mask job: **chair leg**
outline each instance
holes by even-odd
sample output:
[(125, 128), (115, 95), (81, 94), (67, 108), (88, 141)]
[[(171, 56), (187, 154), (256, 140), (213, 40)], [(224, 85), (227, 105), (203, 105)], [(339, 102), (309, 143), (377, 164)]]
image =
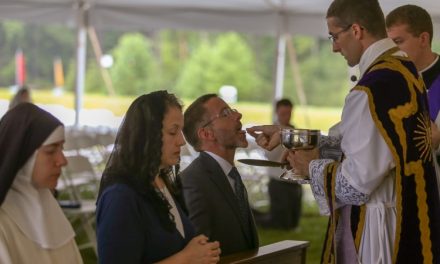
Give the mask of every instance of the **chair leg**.
[(87, 216), (83, 214), (81, 214), (81, 220), (83, 227), (88, 239), (91, 244), (91, 245), (96, 255), (97, 253), (97, 244), (95, 231), (92, 226), (91, 221), (90, 222), (88, 218), (87, 220)]

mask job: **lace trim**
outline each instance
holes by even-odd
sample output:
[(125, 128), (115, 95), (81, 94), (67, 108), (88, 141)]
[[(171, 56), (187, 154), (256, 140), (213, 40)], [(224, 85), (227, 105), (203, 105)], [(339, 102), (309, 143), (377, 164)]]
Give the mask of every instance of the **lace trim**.
[[(330, 159), (320, 159), (311, 161), (309, 169), (310, 169), (310, 183), (312, 191), (319, 208), (320, 213), (324, 215), (329, 215), (330, 212), (324, 189), (324, 180), (323, 173), (326, 165), (334, 161)], [(354, 205), (359, 205), (363, 204), (369, 200), (369, 195), (363, 193), (354, 188), (341, 173), (341, 166), (337, 167), (336, 180), (336, 196), (337, 208), (347, 204)]]
[(320, 159), (318, 160), (312, 160), (309, 166), (310, 176), (310, 185), (314, 196), (319, 208), (320, 214), (325, 215), (330, 215), (330, 212), (325, 194), (324, 187), (324, 180), (323, 173), (326, 165), (335, 161), (331, 159)]
[(361, 205), (368, 201), (370, 196), (359, 191), (352, 186), (350, 184), (346, 178), (342, 175), (341, 171), (341, 167), (340, 165), (337, 169), (336, 190), (336, 197), (337, 203), (343, 205), (347, 204), (354, 205)]

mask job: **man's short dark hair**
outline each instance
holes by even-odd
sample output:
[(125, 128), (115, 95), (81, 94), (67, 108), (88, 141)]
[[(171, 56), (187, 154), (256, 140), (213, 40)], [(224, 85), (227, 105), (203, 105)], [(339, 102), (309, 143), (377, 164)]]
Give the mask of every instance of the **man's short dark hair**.
[(293, 103), (288, 99), (286, 98), (282, 98), (284, 99), (281, 99), (277, 101), (275, 107), (276, 105), (275, 109), (277, 109), (282, 106), (284, 106), (293, 107)]
[(431, 17), (428, 12), (424, 9), (418, 6), (414, 5), (403, 5), (393, 10), (387, 15), (386, 20), (386, 27), (389, 28), (396, 25), (407, 25), (407, 29), (414, 37), (418, 37), (421, 33), (426, 32), (430, 35), (430, 42), (432, 45), (433, 33), (433, 26)]
[(384, 16), (379, 4), (378, 0), (334, 0), (331, 4), (327, 11), (326, 19), (332, 17), (336, 18), (337, 26), (345, 28), (353, 24), (358, 24), (366, 30), (373, 36), (381, 39), (386, 37), (385, 21)]
[(200, 142), (198, 136), (198, 129), (202, 127), (202, 125), (209, 121), (209, 114), (207, 110), (203, 105), (210, 99), (219, 96), (216, 94), (205, 94), (196, 99), (184, 112), (184, 123), (183, 132), (185, 137), (187, 141), (196, 151), (200, 151)]

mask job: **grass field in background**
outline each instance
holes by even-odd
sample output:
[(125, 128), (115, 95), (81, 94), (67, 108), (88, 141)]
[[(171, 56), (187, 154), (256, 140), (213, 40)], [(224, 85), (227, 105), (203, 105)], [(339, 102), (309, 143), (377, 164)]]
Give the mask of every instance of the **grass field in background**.
[(266, 245), (280, 241), (287, 240), (307, 241), (310, 243), (306, 254), (306, 263), (314, 264), (315, 263), (320, 263), (322, 247), (324, 242), (325, 234), (328, 222), (328, 217), (319, 215), (317, 204), (314, 202), (305, 202), (303, 198), (302, 208), (302, 212), (298, 228), (291, 230), (263, 229), (259, 227), (258, 231), (260, 242), (260, 246)]
[[(299, 128), (306, 128), (319, 129), (323, 131), (328, 131), (328, 129), (340, 119), (341, 108), (317, 107), (310, 106), (306, 107), (296, 106), (294, 112), (294, 116), (292, 122)], [(97, 94), (85, 94), (83, 98), (83, 107), (86, 109), (107, 109), (114, 113), (115, 116), (123, 116), (132, 102), (136, 98), (133, 96), (114, 96), (114, 97)], [(242, 102), (231, 104), (231, 107), (235, 108), (243, 114), (242, 121), (243, 124), (271, 124), (272, 111), (270, 103)], [(35, 103), (40, 104), (57, 104), (62, 105), (68, 108), (74, 108), (74, 94), (67, 92), (58, 97), (54, 96), (51, 91), (45, 90), (32, 90), (32, 97)], [(0, 89), (0, 99), (6, 100), (10, 100), (13, 96), (8, 89)], [(184, 105), (187, 106), (191, 103), (191, 100), (183, 99)]]
[[(286, 231), (282, 230), (266, 229), (259, 228), (260, 244), (262, 246), (284, 240), (301, 240), (310, 242), (310, 246), (307, 251), (307, 263), (319, 263), (324, 236), (328, 218), (320, 216), (315, 203), (307, 203), (303, 201), (303, 211), (299, 227), (295, 230)], [(341, 109), (335, 108), (311, 107), (295, 107), (293, 120), (291, 121), (299, 128), (311, 128), (326, 131), (335, 123), (340, 119)], [(112, 97), (103, 95), (91, 94), (85, 94), (83, 101), (83, 107), (86, 109), (108, 109), (116, 116), (123, 116), (135, 97), (121, 96)], [(243, 125), (256, 124), (270, 124), (272, 112), (270, 103), (239, 102), (231, 105), (243, 114), (242, 121)], [(73, 109), (74, 105), (74, 97), (72, 93), (66, 93), (59, 97), (54, 96), (51, 91), (46, 91), (34, 90), (32, 94), (33, 101), (38, 104), (56, 104)], [(85, 264), (93, 264), (98, 262), (92, 249), (81, 251)], [(0, 89), (0, 100), (5, 100), (9, 101), (13, 95), (6, 89)], [(79, 242), (84, 240), (84, 234), (79, 234), (76, 238)], [(185, 107), (190, 104), (192, 100), (183, 100)], [(74, 222), (74, 226), (79, 224)]]
[[(118, 96), (112, 97), (99, 94), (85, 94), (83, 98), (83, 107), (87, 109), (93, 109), (100, 108), (107, 109), (111, 111), (117, 116), (123, 116), (131, 103), (136, 97), (128, 97)], [(58, 104), (73, 109), (74, 107), (74, 95), (69, 92), (64, 93), (63, 95), (58, 97), (53, 95), (52, 91), (46, 90), (32, 90), (32, 98), (35, 103), (40, 104)], [(8, 89), (0, 89), (0, 99), (10, 100), (13, 96)]]

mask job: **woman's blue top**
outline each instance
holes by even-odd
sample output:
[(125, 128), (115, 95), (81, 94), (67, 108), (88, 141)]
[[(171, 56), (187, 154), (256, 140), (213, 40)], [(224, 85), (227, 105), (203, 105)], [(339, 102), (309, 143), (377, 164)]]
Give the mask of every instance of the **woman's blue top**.
[(184, 229), (185, 237), (184, 239), (176, 228), (171, 232), (164, 229), (160, 223), (159, 217), (153, 208), (150, 202), (143, 197), (128, 185), (119, 183), (110, 186), (105, 189), (98, 201), (96, 214), (97, 218), (97, 225), (98, 253), (99, 263), (153, 263), (164, 259), (181, 251), (194, 236), (194, 229), (188, 218), (177, 203), (176, 204), (181, 217)]

